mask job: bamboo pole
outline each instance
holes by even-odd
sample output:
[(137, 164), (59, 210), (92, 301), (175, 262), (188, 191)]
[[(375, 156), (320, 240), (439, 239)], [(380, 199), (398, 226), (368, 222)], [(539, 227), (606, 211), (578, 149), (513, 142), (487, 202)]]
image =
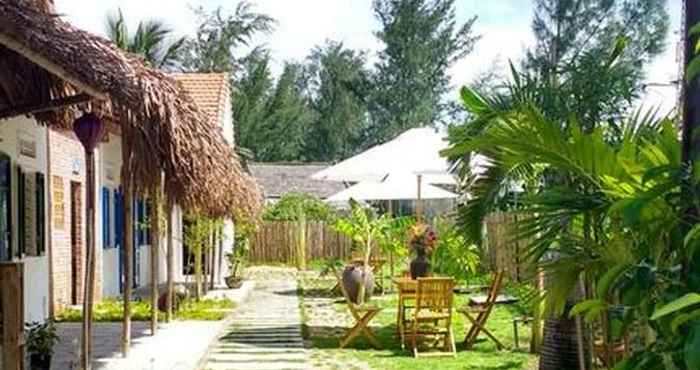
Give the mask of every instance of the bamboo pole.
[(149, 219), (150, 227), (150, 240), (151, 254), (150, 258), (151, 276), (151, 322), (150, 320), (151, 335), (156, 335), (158, 324), (158, 307), (159, 289), (158, 285), (159, 281), (160, 239), (161, 239), (160, 226), (160, 218), (162, 183), (161, 178), (152, 189), (151, 199), (151, 203)]
[(168, 199), (167, 201), (166, 210), (168, 220), (167, 225), (167, 262), (166, 266), (167, 280), (166, 309), (166, 322), (171, 322), (173, 314), (174, 283), (174, 256), (173, 223), (173, 213), (174, 209), (172, 200)]

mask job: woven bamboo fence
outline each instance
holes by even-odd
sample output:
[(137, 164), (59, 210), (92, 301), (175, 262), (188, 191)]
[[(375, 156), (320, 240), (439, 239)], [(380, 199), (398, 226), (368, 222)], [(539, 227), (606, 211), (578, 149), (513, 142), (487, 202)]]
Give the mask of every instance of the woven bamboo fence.
[(489, 215), (486, 220), (486, 243), (490, 265), (492, 270), (503, 270), (510, 279), (514, 281), (521, 281), (532, 276), (533, 272), (528, 262), (524, 260), (523, 253), (523, 249), (529, 241), (515, 240), (512, 235), (512, 228), (517, 219), (525, 216), (504, 212), (500, 212)]
[[(251, 247), (249, 257), (251, 262), (259, 264), (270, 263), (280, 263), (298, 265), (300, 259), (307, 261), (322, 259), (339, 259), (346, 260), (351, 258), (352, 240), (346, 236), (337, 232), (329, 225), (323, 222), (313, 222), (309, 221), (304, 224), (299, 222), (265, 222), (261, 225), (256, 233), (251, 239)], [(304, 245), (303, 249), (299, 248), (300, 244)], [(300, 234), (303, 228), (305, 234)]]

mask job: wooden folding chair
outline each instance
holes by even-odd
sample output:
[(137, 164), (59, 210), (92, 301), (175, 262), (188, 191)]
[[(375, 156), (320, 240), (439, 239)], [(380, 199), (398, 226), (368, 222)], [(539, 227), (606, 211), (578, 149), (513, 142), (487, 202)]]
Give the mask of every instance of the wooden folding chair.
[(365, 305), (358, 305), (352, 302), (343, 284), (340, 276), (336, 271), (335, 275), (338, 280), (338, 286), (342, 292), (345, 300), (348, 306), (349, 310), (355, 321), (355, 325), (340, 339), (340, 348), (344, 348), (355, 339), (362, 334), (375, 349), (382, 349), (376, 337), (368, 325), (373, 318), (381, 311), (381, 308)]
[[(424, 356), (446, 355), (455, 356), (456, 350), (452, 328), (452, 311), (454, 282), (452, 278), (431, 277), (427, 278), (418, 278), (416, 294), (415, 307), (406, 323), (411, 327), (409, 332), (412, 350), (415, 357)], [(437, 343), (441, 341), (444, 352), (418, 352), (418, 337), (427, 338), (435, 338)], [(402, 343), (406, 340), (404, 336)]]
[[(496, 302), (497, 298), (499, 294), (504, 274), (501, 270), (495, 273), (485, 302), (478, 304), (473, 304), (459, 310), (472, 324), (465, 337), (464, 342), (465, 349), (471, 349), (476, 341), (479, 332), (486, 334), (496, 345), (499, 350), (505, 347), (502, 344), (485, 326)], [(475, 314), (477, 316), (471, 316)]]

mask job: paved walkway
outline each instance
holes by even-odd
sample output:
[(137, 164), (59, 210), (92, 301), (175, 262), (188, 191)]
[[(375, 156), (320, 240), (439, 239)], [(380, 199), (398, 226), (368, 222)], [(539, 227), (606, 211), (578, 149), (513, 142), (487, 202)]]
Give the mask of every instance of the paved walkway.
[(257, 280), (255, 289), (246, 302), (236, 310), (231, 326), (224, 331), (217, 342), (211, 349), (203, 369), (210, 370), (299, 370), (314, 369), (309, 363), (308, 352), (304, 348), (301, 332), (301, 320), (296, 279), (279, 278), (265, 281)]
[[(121, 323), (95, 323), (93, 327), (93, 369), (100, 370), (193, 370), (198, 369), (211, 344), (217, 339), (218, 334), (227, 327), (228, 319), (220, 321), (174, 321), (170, 323), (160, 323), (157, 336), (150, 336), (150, 322), (132, 321), (132, 343), (129, 357), (125, 359), (121, 355)], [(58, 323), (57, 327), (60, 340), (57, 344), (52, 362), (52, 370), (66, 370), (77, 369), (81, 323)], [(235, 302), (240, 307), (254, 287), (254, 283), (247, 281), (242, 288), (234, 290), (222, 289), (210, 291), (206, 298), (227, 298)]]

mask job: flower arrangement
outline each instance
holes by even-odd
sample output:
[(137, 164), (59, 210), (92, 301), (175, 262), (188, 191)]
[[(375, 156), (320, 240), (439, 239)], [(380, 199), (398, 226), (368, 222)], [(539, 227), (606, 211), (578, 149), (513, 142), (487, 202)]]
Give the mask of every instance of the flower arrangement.
[(409, 228), (409, 241), (410, 249), (418, 255), (429, 255), (435, 248), (437, 244), (437, 235), (426, 223), (417, 223)]

